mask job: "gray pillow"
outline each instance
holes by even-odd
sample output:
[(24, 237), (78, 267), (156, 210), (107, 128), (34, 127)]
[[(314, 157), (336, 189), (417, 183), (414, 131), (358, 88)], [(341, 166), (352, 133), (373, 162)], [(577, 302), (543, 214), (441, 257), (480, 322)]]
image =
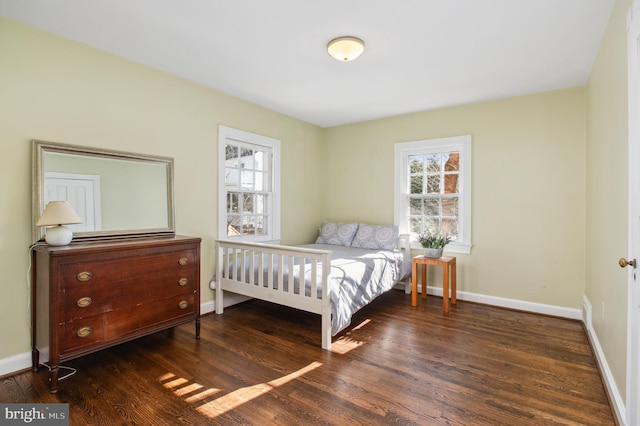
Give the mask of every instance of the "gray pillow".
[(326, 244), (339, 245), (347, 247), (350, 247), (357, 230), (358, 230), (358, 223), (346, 223), (330, 222), (324, 221), (318, 237), (316, 241), (317, 244)]
[(359, 224), (356, 235), (351, 245), (353, 247), (374, 250), (394, 250), (397, 246), (399, 235), (399, 226), (383, 226), (375, 225)]

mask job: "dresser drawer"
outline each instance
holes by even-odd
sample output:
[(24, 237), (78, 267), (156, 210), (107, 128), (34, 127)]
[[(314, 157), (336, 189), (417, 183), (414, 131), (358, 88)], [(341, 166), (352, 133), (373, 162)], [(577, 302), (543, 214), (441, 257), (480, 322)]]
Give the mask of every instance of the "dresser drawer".
[(94, 346), (108, 343), (115, 340), (126, 340), (130, 336), (138, 335), (143, 330), (152, 326), (161, 328), (165, 324), (184, 318), (195, 317), (197, 312), (196, 295), (192, 293), (155, 301), (108, 312), (67, 322), (60, 325), (60, 332), (61, 354), (67, 354)]
[(179, 251), (147, 256), (129, 257), (88, 262), (70, 263), (62, 266), (62, 278), (64, 290), (69, 290), (91, 286), (121, 286), (128, 287), (138, 285), (142, 282), (164, 282), (185, 277), (193, 279), (196, 275), (197, 258), (195, 250), (183, 250)]
[(192, 294), (197, 291), (198, 281), (194, 270), (180, 270), (181, 274), (171, 273), (161, 276), (150, 274), (140, 277), (132, 283), (126, 282), (101, 283), (88, 281), (82, 286), (74, 286), (70, 289), (65, 289), (63, 300), (65, 321), (69, 321), (98, 314), (136, 306), (175, 296)]

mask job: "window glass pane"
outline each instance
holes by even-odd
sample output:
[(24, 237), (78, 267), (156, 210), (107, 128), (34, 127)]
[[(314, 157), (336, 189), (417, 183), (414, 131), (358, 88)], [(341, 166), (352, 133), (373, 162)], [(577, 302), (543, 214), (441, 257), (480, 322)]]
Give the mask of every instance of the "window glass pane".
[(440, 200), (437, 198), (428, 198), (424, 199), (424, 215), (427, 216), (439, 216), (440, 214)]
[(256, 225), (255, 234), (258, 235), (266, 235), (268, 230), (266, 228), (265, 224), (267, 223), (266, 220), (265, 216), (260, 215), (256, 217)]
[(227, 236), (236, 236), (240, 235), (240, 216), (236, 215), (228, 215), (227, 218)]
[(423, 220), (421, 216), (419, 217), (410, 217), (409, 220), (409, 228), (411, 233), (415, 233), (418, 234), (422, 232), (423, 232)]
[(228, 187), (232, 187), (236, 188), (239, 187), (239, 176), (238, 169), (230, 168), (226, 168), (225, 171), (225, 185)]
[(441, 226), (440, 232), (446, 235), (451, 236), (455, 240), (458, 236), (458, 222), (457, 218), (443, 218)]
[(252, 193), (244, 193), (243, 196), (243, 213), (253, 213), (254, 211), (254, 194)]
[(444, 194), (455, 194), (459, 193), (459, 174), (446, 174), (444, 177)]
[(240, 159), (241, 167), (244, 168), (253, 169), (253, 150), (245, 148), (241, 148), (240, 151)]
[(424, 169), (423, 166), (423, 156), (421, 155), (411, 155), (408, 157), (409, 167), (409, 173), (414, 174), (422, 174)]
[(231, 167), (237, 167), (238, 163), (238, 147), (234, 145), (229, 144), (225, 144), (225, 164)]
[(419, 198), (411, 197), (409, 201), (409, 214), (412, 215), (422, 215), (422, 206), (423, 202), (422, 198)]
[(458, 200), (457, 196), (456, 198), (446, 198), (441, 200), (442, 206), (442, 216), (451, 216), (458, 217)]
[(438, 217), (426, 217), (425, 215), (424, 220), (424, 231), (427, 232), (432, 233), (436, 233), (440, 231), (440, 218)]
[(440, 189), (441, 176), (437, 174), (433, 174), (435, 175), (427, 175), (427, 189), (426, 193), (433, 194), (438, 194), (441, 192)]
[(426, 170), (428, 172), (440, 172), (441, 170), (441, 163), (442, 155), (440, 154), (429, 154), (425, 156)]
[(249, 189), (254, 189), (254, 172), (251, 170), (244, 170), (244, 168), (241, 172), (242, 180), (241, 184), (242, 188)]
[(448, 172), (455, 171), (459, 171), (459, 165), (460, 157), (459, 152), (451, 152), (449, 153), (445, 153), (444, 156), (445, 164), (444, 171)]
[(256, 171), (254, 175), (255, 180), (254, 185), (254, 189), (257, 191), (267, 191), (268, 189), (267, 183), (268, 179), (268, 173), (264, 172)]
[(255, 170), (262, 171), (266, 171), (266, 164), (265, 162), (266, 156), (265, 152), (261, 151), (255, 151), (254, 154), (254, 163), (253, 167)]
[(254, 207), (254, 212), (258, 214), (262, 214), (266, 213), (266, 196), (262, 194), (255, 194), (254, 198), (255, 202)]
[(228, 192), (227, 195), (227, 212), (230, 213), (239, 213), (239, 200), (240, 194), (236, 192)]
[(253, 235), (254, 231), (253, 221), (253, 217), (251, 216), (247, 216), (243, 215), (242, 218), (242, 235)]
[(423, 192), (423, 182), (424, 178), (421, 174), (416, 176), (411, 176), (410, 181), (410, 193), (413, 194), (422, 194)]

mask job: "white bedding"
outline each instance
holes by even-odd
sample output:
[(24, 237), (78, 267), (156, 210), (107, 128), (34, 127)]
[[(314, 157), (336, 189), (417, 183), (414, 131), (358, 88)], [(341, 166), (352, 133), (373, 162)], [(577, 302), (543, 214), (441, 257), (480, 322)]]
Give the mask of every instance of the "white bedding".
[[(352, 315), (380, 295), (389, 290), (411, 273), (411, 257), (403, 251), (389, 251), (381, 250), (377, 251), (366, 249), (325, 244), (308, 244), (297, 247), (331, 251), (331, 270), (329, 274), (329, 295), (332, 317), (331, 333), (332, 337), (351, 324)], [(266, 288), (269, 274), (263, 268), (263, 276), (260, 277), (259, 261), (254, 258), (252, 283), (262, 282)], [(307, 264), (305, 268), (305, 293), (310, 296), (311, 288), (311, 265)], [(287, 263), (283, 263), (283, 290), (288, 291), (288, 270)], [(321, 298), (321, 273), (317, 273), (316, 277), (318, 298)], [(246, 274), (245, 281), (249, 282), (249, 261), (243, 261)], [(240, 273), (242, 266), (237, 264), (236, 267), (231, 266), (230, 273)], [(276, 287), (277, 268), (274, 267), (272, 283)], [(299, 284), (296, 279), (294, 283), (294, 292), (298, 294), (299, 290)], [(300, 268), (296, 262), (294, 269)], [(215, 287), (216, 283), (212, 282), (211, 287)], [(263, 265), (268, 262), (265, 258)]]
[(304, 247), (331, 251), (331, 269), (329, 277), (330, 286), (329, 291), (332, 310), (332, 335), (334, 336), (343, 329), (350, 325), (353, 314), (382, 294), (389, 290), (411, 273), (411, 257), (403, 251), (374, 251), (366, 249), (320, 244), (309, 244), (300, 247)]

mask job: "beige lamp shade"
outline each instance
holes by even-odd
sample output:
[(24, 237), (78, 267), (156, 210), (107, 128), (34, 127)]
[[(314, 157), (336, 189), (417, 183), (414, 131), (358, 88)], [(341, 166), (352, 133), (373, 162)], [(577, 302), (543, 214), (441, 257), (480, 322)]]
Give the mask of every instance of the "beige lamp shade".
[(82, 223), (82, 221), (73, 208), (67, 201), (52, 201), (47, 204), (43, 213), (39, 220), (37, 221), (36, 226), (44, 226), (68, 224), (75, 224)]
[(359, 38), (351, 36), (346, 36), (342, 37), (339, 37), (332, 40), (328, 43), (327, 48), (328, 53), (334, 58), (339, 61), (344, 62), (353, 60), (359, 57), (364, 52), (365, 46), (363, 41)]
[(68, 228), (61, 225), (82, 223), (82, 221), (70, 204), (66, 201), (52, 201), (47, 204), (42, 215), (35, 226), (45, 226), (58, 225), (51, 228), (46, 231), (45, 240), (48, 244), (57, 246), (69, 244), (73, 237), (73, 232)]

